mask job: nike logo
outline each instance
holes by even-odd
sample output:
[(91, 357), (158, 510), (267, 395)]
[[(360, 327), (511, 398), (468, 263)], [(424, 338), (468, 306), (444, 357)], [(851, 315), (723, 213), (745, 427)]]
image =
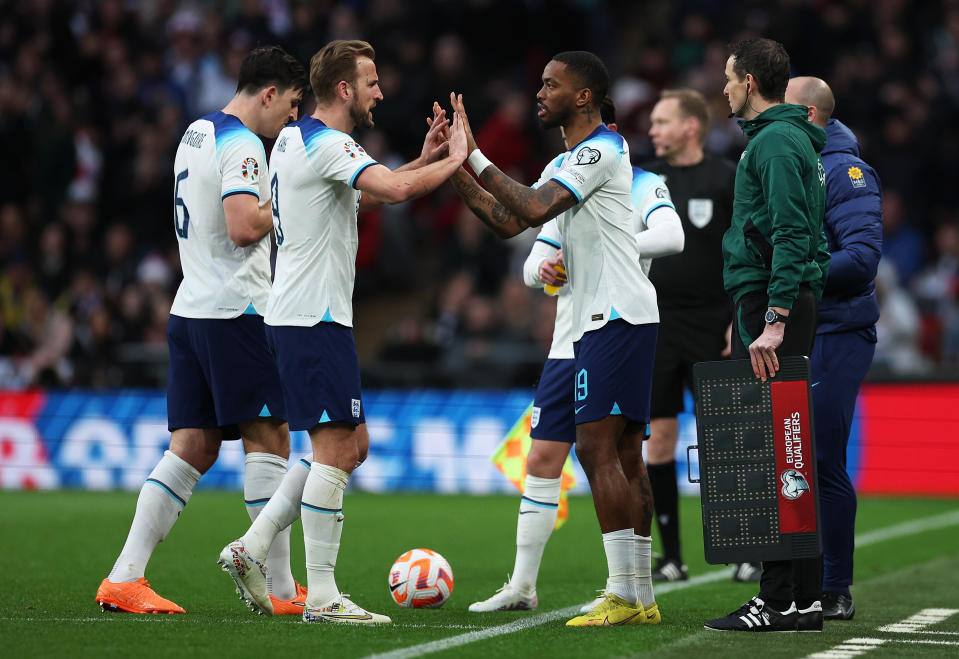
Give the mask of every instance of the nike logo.
[(577, 414), (588, 405), (584, 405), (577, 408), (575, 408), (574, 413)]
[(393, 592), (408, 582), (408, 580), (406, 580), (401, 582), (394, 585), (390, 585), (389, 587), (391, 592)]
[(820, 381), (817, 381), (811, 385), (811, 388), (816, 386), (820, 384)]
[(525, 514), (535, 513), (539, 513), (539, 511), (533, 510), (529, 510), (527, 511), (519, 511), (519, 513), (520, 515)]

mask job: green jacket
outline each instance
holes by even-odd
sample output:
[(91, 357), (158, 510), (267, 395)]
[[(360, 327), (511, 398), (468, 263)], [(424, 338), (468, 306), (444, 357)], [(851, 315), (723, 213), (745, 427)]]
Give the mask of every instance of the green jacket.
[(825, 199), (825, 173), (819, 153), (826, 141), (826, 131), (807, 120), (807, 109), (801, 105), (779, 104), (766, 110), (753, 119), (739, 123), (750, 140), (737, 166), (732, 220), (723, 240), (725, 288), (735, 300), (750, 292), (766, 290), (769, 297), (769, 305), (791, 309), (802, 283), (809, 284), (819, 301), (828, 271), (830, 258), (823, 226)]

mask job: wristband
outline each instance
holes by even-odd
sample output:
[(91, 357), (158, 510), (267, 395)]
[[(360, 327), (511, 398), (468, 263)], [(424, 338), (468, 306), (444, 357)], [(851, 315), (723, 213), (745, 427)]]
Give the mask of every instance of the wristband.
[(483, 155), (479, 148), (475, 148), (470, 154), (468, 158), (468, 163), (478, 177), (479, 177), (486, 168), (492, 165), (491, 161)]

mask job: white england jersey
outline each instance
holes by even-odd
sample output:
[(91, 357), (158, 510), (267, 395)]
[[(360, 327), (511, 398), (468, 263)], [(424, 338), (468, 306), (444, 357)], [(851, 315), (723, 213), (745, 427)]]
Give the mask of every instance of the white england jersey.
[(367, 168), (377, 164), (351, 136), (331, 128), (313, 117), (305, 117), (281, 131), (271, 155), (271, 186), (274, 220), (278, 249), (274, 282), (264, 320), (268, 325), (312, 326), (320, 322), (333, 322), (352, 328), (352, 296), (355, 278), (355, 262), (358, 243), (357, 214), (361, 193), (354, 187), (358, 176)]
[[(654, 211), (661, 207), (674, 208), (667, 188), (659, 176), (637, 167), (632, 167), (631, 203), (633, 210), (632, 216), (634, 233), (639, 233), (648, 229), (647, 220)], [(568, 284), (560, 288), (557, 298), (557, 304), (552, 343), (548, 359), (574, 359), (573, 316), (572, 298), (570, 294), (571, 286)], [(563, 241), (557, 217), (542, 226), (536, 241), (547, 247), (552, 249), (552, 253), (537, 253), (536, 264), (536, 277), (538, 280), (538, 267), (543, 258), (552, 258), (562, 245)], [(552, 178), (569, 155), (568, 151), (554, 159), (544, 170), (539, 180), (533, 187), (538, 187)], [(641, 267), (644, 275), (648, 274), (650, 258), (640, 258)]]
[[(659, 175), (634, 166), (631, 196), (637, 233), (645, 232), (648, 228), (647, 220), (654, 210), (664, 207), (670, 208), (676, 211), (665, 183)], [(640, 253), (640, 262), (644, 275), (648, 276), (650, 270), (652, 258), (644, 256)]]
[(174, 214), (183, 278), (171, 308), (171, 314), (187, 318), (230, 319), (247, 312), (263, 313), (266, 307), (270, 286), (270, 238), (266, 236), (256, 243), (245, 247), (238, 247), (228, 235), (222, 199), (235, 194), (251, 194), (264, 204), (270, 197), (265, 153), (261, 140), (236, 117), (218, 111), (193, 121), (182, 138), (175, 157)]
[(572, 341), (578, 341), (585, 332), (601, 328), (609, 321), (621, 318), (632, 324), (659, 322), (655, 290), (643, 273), (634, 236), (636, 229), (630, 198), (632, 190), (632, 172), (626, 143), (622, 137), (602, 124), (577, 146), (552, 161), (538, 185), (548, 180), (555, 181), (570, 191), (579, 203), (555, 218), (563, 238), (561, 242), (571, 290), (572, 304)]

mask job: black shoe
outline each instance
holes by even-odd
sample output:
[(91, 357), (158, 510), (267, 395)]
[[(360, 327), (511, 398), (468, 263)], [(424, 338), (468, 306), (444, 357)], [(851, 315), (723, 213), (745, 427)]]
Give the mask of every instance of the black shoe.
[(734, 565), (732, 578), (734, 582), (760, 582), (762, 573), (762, 567), (760, 563), (738, 563)]
[(798, 614), (795, 603), (791, 603), (788, 610), (781, 613), (771, 608), (767, 607), (761, 599), (754, 597), (740, 608), (727, 616), (708, 621), (704, 625), (705, 629), (719, 631), (779, 632), (795, 632), (797, 628)]
[(823, 629), (823, 609), (820, 601), (814, 601), (808, 608), (798, 609), (797, 616), (797, 631), (804, 632), (821, 632)]
[(688, 567), (680, 561), (673, 559), (660, 559), (657, 563), (656, 568), (652, 571), (651, 576), (652, 581), (657, 582), (662, 582), (683, 581), (688, 580)]
[(855, 606), (852, 598), (843, 594), (832, 592), (825, 592), (822, 596), (822, 611), (824, 620), (851, 620), (855, 614)]

